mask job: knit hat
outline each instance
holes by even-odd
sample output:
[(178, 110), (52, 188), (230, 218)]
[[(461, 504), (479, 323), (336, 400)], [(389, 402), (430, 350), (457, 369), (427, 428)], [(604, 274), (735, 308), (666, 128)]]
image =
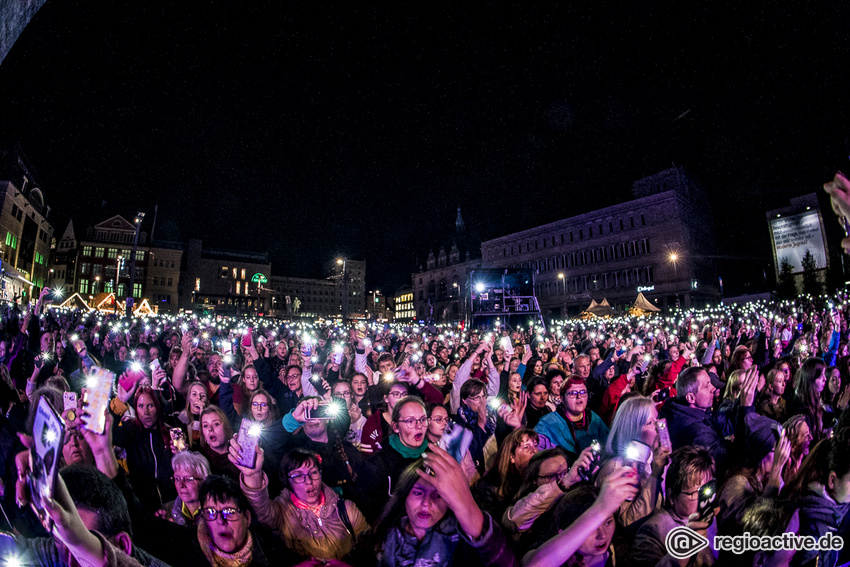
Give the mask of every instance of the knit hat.
[(745, 426), (746, 436), (745, 440), (746, 456), (746, 463), (748, 467), (756, 467), (770, 452), (774, 450), (776, 439), (773, 428), (779, 425), (775, 420), (766, 417), (755, 413), (748, 413), (745, 417)]

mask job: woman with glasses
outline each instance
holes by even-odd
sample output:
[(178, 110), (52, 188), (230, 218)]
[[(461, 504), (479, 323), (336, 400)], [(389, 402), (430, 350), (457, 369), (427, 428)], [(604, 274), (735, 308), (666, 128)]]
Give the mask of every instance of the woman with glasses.
[(210, 466), (206, 458), (198, 453), (183, 450), (172, 458), (173, 480), (177, 495), (175, 500), (165, 505), (158, 515), (168, 518), (171, 522), (181, 525), (194, 525), (198, 519), (201, 507), (199, 496), (199, 489), (201, 484), (210, 474)]
[(429, 445), (427, 436), (428, 428), (428, 420), (425, 404), (418, 397), (405, 397), (394, 406), (392, 417), (392, 432), (383, 448), (364, 462), (359, 474), (356, 490), (356, 501), (366, 517), (370, 522), (377, 518), (393, 491), (396, 481), (404, 468), (419, 458)]
[[(249, 468), (237, 465), (242, 473), (240, 486), (261, 524), (279, 533), (288, 547), (303, 558), (342, 559), (350, 553), (356, 537), (370, 527), (356, 505), (348, 500), (342, 501), (332, 489), (322, 482), (322, 459), (317, 453), (301, 448), (294, 449), (286, 454), (280, 462), (279, 473), (284, 489), (274, 500), (270, 499), (267, 474), (263, 472), (263, 451), (258, 447), (255, 467)], [(230, 447), (231, 461), (236, 463), (239, 455), (239, 444), (234, 440)]]
[(582, 481), (581, 471), (589, 469), (593, 466), (591, 452), (589, 448), (569, 468), (566, 454), (562, 449), (556, 448), (538, 452), (532, 456), (523, 476), (522, 482), (513, 498), (511, 505), (507, 507), (501, 518), (501, 523), (507, 532), (513, 535), (513, 539), (518, 541), (521, 535), (531, 529), (535, 521), (555, 504), (558, 498), (572, 486)]
[(724, 380), (726, 380), (731, 374), (737, 370), (745, 371), (751, 367), (753, 363), (753, 357), (750, 351), (747, 347), (742, 345), (735, 348), (731, 356), (730, 362), (726, 370)]
[(557, 410), (542, 417), (535, 429), (545, 440), (541, 439), (541, 445), (550, 447), (557, 446), (566, 450), (568, 455), (574, 459), (595, 440), (602, 444), (606, 441), (608, 434), (608, 427), (599, 416), (588, 408), (588, 391), (584, 380), (579, 375), (572, 375), (561, 387), (563, 399), (562, 403)]
[(409, 395), (409, 389), (406, 383), (382, 381), (377, 387), (387, 388), (386, 393), (383, 397), (385, 408), (382, 412), (377, 411), (368, 418), (362, 429), (360, 450), (365, 453), (373, 453), (383, 449), (391, 432), (392, 415), (397, 404)]

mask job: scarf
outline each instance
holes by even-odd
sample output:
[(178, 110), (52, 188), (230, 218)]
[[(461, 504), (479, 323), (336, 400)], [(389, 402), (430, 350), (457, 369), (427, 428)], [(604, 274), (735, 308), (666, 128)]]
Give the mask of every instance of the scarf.
[[(462, 401), (458, 409), (458, 416), (462, 425), (474, 431), (478, 424), (478, 413), (471, 409)], [(487, 421), (484, 429), (487, 435), (491, 435), (495, 432), (497, 423), (497, 414), (488, 407), (487, 412)]]
[(397, 433), (390, 436), (389, 441), (390, 446), (394, 449), (406, 459), (416, 459), (420, 457), (428, 447), (427, 435), (424, 439), (423, 442), (419, 447), (411, 448), (405, 445), (401, 441)]
[(414, 536), (407, 533), (406, 527), (409, 521), (407, 517), (403, 517), (399, 526), (392, 528), (389, 533), (380, 558), (381, 565), (392, 567), (416, 567), (428, 565), (449, 565), (455, 550), (459, 542), (457, 523), (454, 517), (446, 518), (433, 528), (429, 529), (421, 542)]
[(206, 558), (213, 567), (246, 567), (253, 561), (253, 537), (249, 530), (245, 545), (240, 549), (232, 553), (226, 553), (217, 548), (211, 540), (209, 532), (205, 522), (201, 521), (197, 530), (198, 540), (202, 551)]

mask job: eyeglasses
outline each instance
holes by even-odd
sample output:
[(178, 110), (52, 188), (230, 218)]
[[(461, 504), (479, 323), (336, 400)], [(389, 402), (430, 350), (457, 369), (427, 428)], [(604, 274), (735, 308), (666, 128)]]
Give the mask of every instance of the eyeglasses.
[(583, 397), (587, 396), (588, 392), (585, 390), (581, 390), (577, 391), (573, 390), (574, 391), (569, 391), (565, 394), (567, 397), (576, 398)]
[(299, 379), (301, 378), (301, 374), (299, 372), (298, 374), (292, 373), (294, 374), (289, 374), (285, 377), (288, 379)]
[(218, 510), (214, 508), (208, 507), (201, 510), (202, 518), (209, 522), (212, 522), (216, 520), (219, 514), (220, 514), (225, 521), (229, 522), (233, 522), (237, 520), (242, 512), (242, 510), (235, 508), (226, 508), (222, 510)]
[(548, 475), (538, 475), (538, 481), (545, 484), (550, 482), (553, 480), (559, 479), (569, 472), (566, 470), (562, 470)]
[(477, 402), (483, 400), (485, 397), (485, 395), (486, 394), (482, 393), (477, 395), (466, 398), (468, 401)]
[(388, 395), (393, 398), (397, 398), (398, 399), (406, 397), (408, 394), (405, 392), (401, 392), (395, 391), (397, 392), (390, 392)]
[[(187, 484), (195, 482), (201, 480), (193, 476), (179, 477), (181, 476), (172, 476), (171, 478), (175, 485), (182, 484)], [(215, 517), (212, 518), (215, 519)]]
[(252, 401), (252, 407), (265, 408), (268, 406), (268, 403), (264, 402), (258, 402), (254, 401), (253, 403)]
[(748, 355), (744, 357), (743, 360), (753, 360), (753, 357), (750, 355)]
[(428, 417), (417, 418), (408, 418), (404, 420), (398, 420), (398, 423), (403, 423), (407, 427), (411, 429), (415, 427), (424, 427), (428, 421)]
[(685, 491), (681, 492), (681, 494), (688, 497), (689, 499), (693, 500), (697, 495), (700, 489), (700, 487), (698, 487), (692, 491), (688, 492)]
[(314, 469), (307, 473), (298, 473), (289, 475), (289, 479), (295, 484), (304, 484), (308, 475), (311, 480), (317, 480), (321, 479), (321, 473), (318, 469)]
[(333, 396), (337, 397), (346, 398), (350, 398), (352, 394), (351, 394), (350, 390), (345, 392), (338, 392)]
[(448, 423), (451, 419), (447, 417), (439, 417), (437, 418), (429, 418), (429, 421), (434, 422), (440, 424), (444, 423)]
[(63, 440), (63, 444), (66, 445), (70, 443), (75, 437), (79, 440), (85, 439), (84, 438), (82, 431), (76, 430), (70, 430), (66, 432)]

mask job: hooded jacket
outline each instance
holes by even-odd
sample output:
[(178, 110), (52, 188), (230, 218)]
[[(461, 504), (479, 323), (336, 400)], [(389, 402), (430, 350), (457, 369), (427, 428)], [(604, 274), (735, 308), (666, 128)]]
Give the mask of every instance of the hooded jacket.
[[(818, 538), (828, 533), (836, 534), (837, 529), (850, 505), (837, 503), (827, 494), (824, 486), (819, 483), (811, 483), (806, 491), (796, 502), (799, 512), (799, 518), (800, 524), (799, 535), (806, 535)], [(804, 565), (818, 557), (818, 565), (822, 567), (833, 567), (837, 564), (839, 551), (810, 551), (798, 550), (793, 557), (792, 565)]]

